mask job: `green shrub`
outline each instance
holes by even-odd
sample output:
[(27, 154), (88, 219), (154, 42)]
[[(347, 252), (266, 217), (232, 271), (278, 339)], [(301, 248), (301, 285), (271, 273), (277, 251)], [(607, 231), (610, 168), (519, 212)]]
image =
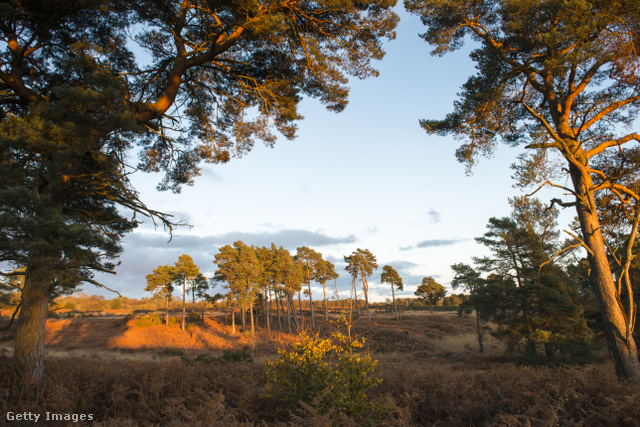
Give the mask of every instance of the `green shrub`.
[(109, 308), (113, 310), (121, 310), (123, 305), (122, 303), (122, 299), (120, 298), (115, 298), (109, 302)]
[(169, 317), (168, 324), (169, 327), (180, 327), (181, 325), (181, 319), (179, 319), (175, 317)]
[(193, 323), (198, 322), (201, 320), (201, 314), (194, 310), (190, 312), (189, 312), (186, 317), (186, 321), (189, 322)]
[(253, 362), (253, 358), (248, 351), (248, 347), (245, 347), (241, 350), (224, 350), (223, 352), (222, 359), (228, 361), (234, 362), (243, 361)]
[(159, 314), (155, 313), (151, 313), (141, 317), (136, 321), (137, 326), (142, 327), (144, 327), (160, 325), (163, 323), (162, 318)]
[(268, 362), (267, 377), (268, 396), (282, 402), (288, 410), (299, 410), (308, 405), (317, 409), (320, 414), (335, 414), (356, 419), (371, 419), (374, 412), (373, 404), (365, 394), (368, 389), (381, 383), (381, 379), (372, 375), (377, 363), (368, 353), (355, 351), (363, 346), (364, 340), (358, 340), (348, 335), (337, 333), (332, 335), (332, 339), (324, 339), (303, 333), (300, 342), (290, 350), (279, 349), (279, 359), (274, 362)]

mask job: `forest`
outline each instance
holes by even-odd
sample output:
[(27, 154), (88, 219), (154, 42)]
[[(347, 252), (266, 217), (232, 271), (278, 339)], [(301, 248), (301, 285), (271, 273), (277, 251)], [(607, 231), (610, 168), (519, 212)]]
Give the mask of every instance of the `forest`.
[[(86, 0), (8, 1), (0, 4), (0, 365), (3, 425), (29, 425), (42, 419), (49, 425), (373, 425), (640, 425), (640, 376), (636, 324), (640, 278), (638, 259), (640, 135), (634, 131), (640, 110), (640, 0), (409, 0), (317, 1)], [(523, 195), (509, 198), (510, 214), (487, 218), (485, 233), (475, 237), (479, 254), (451, 265), (451, 283), (426, 275), (417, 283), (404, 281), (397, 263), (381, 264), (366, 242), (335, 260), (311, 245), (253, 245), (240, 240), (217, 245), (209, 256), (216, 273), (206, 277), (188, 253), (146, 272), (145, 298), (128, 298), (99, 278), (116, 273), (126, 238), (146, 221), (164, 229), (169, 241), (186, 222), (164, 209), (151, 207), (135, 183), (139, 173), (158, 177), (157, 190), (176, 193), (197, 183), (206, 169), (244, 160), (260, 141), (269, 147), (297, 137), (303, 100), (311, 98), (336, 114), (348, 109), (351, 80), (377, 77), (387, 44), (397, 33), (400, 8), (423, 23), (422, 39), (436, 58), (450, 55), (471, 43), (469, 57), (475, 66), (445, 118), (423, 118), (419, 124), (429, 139), (454, 138), (457, 142), (456, 158), (470, 176), (481, 157), (492, 157), (501, 144), (520, 149), (511, 179)], [(77, 292), (89, 286), (119, 294), (111, 299)], [(385, 302), (373, 300), (370, 281), (385, 287)], [(560, 230), (560, 210), (574, 212), (573, 222)], [(337, 288), (340, 276), (348, 278), (349, 290)], [(543, 198), (549, 188), (561, 197)], [(225, 200), (224, 209), (234, 210), (233, 200)]]

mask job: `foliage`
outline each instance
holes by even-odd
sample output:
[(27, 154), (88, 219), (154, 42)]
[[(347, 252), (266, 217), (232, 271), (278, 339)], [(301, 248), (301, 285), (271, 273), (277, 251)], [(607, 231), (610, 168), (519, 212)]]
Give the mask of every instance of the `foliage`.
[[(183, 184), (192, 184), (202, 161), (220, 163), (249, 152), (257, 140), (273, 146), (277, 133), (293, 139), (303, 96), (319, 99), (331, 110), (342, 111), (348, 98), (347, 75), (364, 78), (377, 74), (370, 61), (383, 58), (382, 39), (393, 38), (397, 17), (391, 10), (394, 0), (306, 2), (302, 1), (250, 1), (213, 3), (197, 1), (155, 0), (130, 1), (92, 0), (72, 2), (57, 0), (46, 2), (5, 2), (0, 5), (0, 227), (0, 261), (11, 263), (11, 267), (26, 267), (22, 311), (16, 336), (15, 361), (27, 374), (23, 377), (41, 384), (44, 352), (43, 335), (48, 298), (76, 288), (82, 281), (101, 286), (94, 279), (95, 272), (112, 272), (121, 252), (121, 238), (137, 226), (140, 215), (171, 228), (176, 225), (171, 216), (147, 208), (129, 179), (135, 170), (165, 173), (158, 188), (179, 191)], [(133, 152), (139, 153), (139, 165), (130, 160)]]
[(287, 408), (300, 410), (304, 404), (316, 407), (320, 414), (332, 413), (359, 419), (372, 413), (373, 407), (366, 394), (368, 389), (379, 384), (380, 380), (372, 375), (377, 362), (367, 353), (361, 353), (354, 351), (362, 347), (364, 340), (353, 339), (337, 332), (330, 339), (323, 339), (316, 335), (301, 333), (299, 342), (291, 350), (279, 349), (279, 360), (268, 362), (267, 379), (267, 387), (269, 396), (285, 404)]
[(393, 267), (389, 265), (385, 265), (382, 272), (381, 277), (381, 283), (389, 283), (392, 288), (400, 291), (404, 291), (404, 287), (402, 279), (397, 272)]
[[(420, 16), (427, 29), (422, 37), (434, 47), (433, 54), (441, 55), (460, 48), (468, 36), (479, 44), (470, 55), (477, 65), (477, 73), (468, 79), (454, 105), (454, 111), (441, 120), (422, 120), (421, 125), (429, 134), (452, 135), (466, 141), (457, 149), (457, 159), (471, 168), (481, 155), (492, 155), (499, 140), (511, 145), (524, 145), (528, 152), (520, 157), (515, 176), (520, 187), (551, 186), (562, 189), (570, 198), (568, 202), (553, 198), (552, 203), (575, 207), (580, 227), (580, 245), (586, 249), (592, 286), (603, 316), (605, 329), (618, 375), (640, 383), (640, 363), (632, 333), (635, 325), (636, 311), (629, 269), (640, 220), (640, 194), (637, 190), (637, 174), (639, 133), (629, 131), (640, 110), (638, 67), (638, 41), (640, 34), (640, 2), (636, 0), (563, 0), (524, 1), (500, 0), (405, 0), (407, 10)], [(612, 275), (601, 220), (608, 220), (614, 210), (625, 217), (625, 250), (620, 254), (621, 275)]]
[[(512, 216), (502, 218), (491, 218), (487, 226), (488, 230), (484, 235), (476, 240), (489, 248), (492, 255), (474, 259), (476, 268), (463, 264), (457, 264), (452, 267), (456, 275), (452, 283), (453, 287), (463, 286), (470, 294), (468, 302), (462, 306), (461, 310), (475, 309), (480, 319), (494, 323), (493, 335), (505, 341), (511, 350), (521, 353), (532, 363), (540, 358), (537, 347), (544, 348), (544, 358), (548, 362), (558, 361), (562, 362), (589, 363), (593, 355), (589, 342), (591, 335), (583, 315), (581, 285), (551, 258), (559, 244), (556, 221), (558, 210), (546, 209), (537, 199), (516, 198), (510, 201), (513, 207)], [(481, 278), (481, 273), (488, 275)]]
[(162, 325), (162, 319), (160, 315), (156, 313), (151, 313), (137, 319), (135, 324), (139, 327), (143, 327), (154, 326)]
[(434, 277), (424, 277), (421, 284), (417, 288), (414, 294), (421, 299), (428, 302), (431, 310), (432, 311), (437, 302), (444, 298), (446, 294), (446, 289), (442, 285), (435, 281)]
[(378, 268), (376, 256), (371, 253), (369, 249), (361, 249), (359, 248), (348, 256), (344, 256), (344, 261), (348, 264), (345, 268), (353, 277), (354, 295), (357, 299), (357, 292), (355, 292), (355, 282), (358, 276), (360, 276), (364, 293), (366, 307), (368, 319), (371, 320), (368, 296), (368, 277), (372, 275), (374, 270)]

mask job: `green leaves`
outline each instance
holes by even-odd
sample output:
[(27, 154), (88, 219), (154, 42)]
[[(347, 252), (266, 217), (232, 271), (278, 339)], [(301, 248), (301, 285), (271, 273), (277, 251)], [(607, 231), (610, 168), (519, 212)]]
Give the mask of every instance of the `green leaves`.
[(389, 265), (385, 265), (382, 272), (381, 277), (381, 283), (388, 283), (397, 290), (402, 291), (403, 289), (403, 282), (397, 271), (393, 267)]

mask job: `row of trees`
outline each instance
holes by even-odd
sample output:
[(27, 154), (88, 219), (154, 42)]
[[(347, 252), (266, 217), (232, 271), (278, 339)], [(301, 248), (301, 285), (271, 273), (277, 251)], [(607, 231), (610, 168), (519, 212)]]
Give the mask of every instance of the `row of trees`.
[[(272, 243), (270, 247), (252, 247), (239, 240), (232, 244), (220, 247), (213, 262), (217, 267), (215, 274), (209, 281), (203, 276), (189, 255), (181, 255), (175, 265), (160, 265), (146, 276), (147, 282), (146, 290), (165, 302), (166, 317), (168, 322), (168, 308), (176, 285), (183, 287), (183, 329), (185, 314), (185, 296), (189, 288), (194, 303), (196, 298), (214, 302), (223, 296), (219, 294), (213, 297), (206, 293), (210, 286), (222, 283), (228, 291), (226, 295), (227, 307), (232, 313), (232, 332), (236, 332), (235, 310), (240, 307), (243, 330), (247, 329), (246, 313), (249, 313), (250, 330), (255, 333), (254, 303), (261, 304), (267, 330), (271, 330), (273, 311), (277, 313), (278, 328), (282, 330), (285, 323), (289, 333), (302, 327), (302, 294), (309, 298), (309, 307), (314, 307), (311, 285), (314, 281), (322, 285), (324, 317), (328, 320), (327, 282), (334, 280), (334, 287), (339, 276), (332, 262), (323, 258), (321, 254), (305, 246), (297, 248), (294, 256), (289, 251)], [(359, 248), (350, 255), (344, 257), (347, 271), (352, 276), (351, 301), (358, 301), (357, 282), (361, 282), (367, 316), (371, 321), (368, 280), (378, 266), (376, 258), (369, 250)], [(403, 289), (402, 278), (392, 266), (384, 265), (380, 282), (390, 284), (395, 312), (399, 316), (394, 292)], [(311, 328), (315, 328), (315, 310), (310, 309)], [(360, 304), (355, 304), (356, 315), (360, 315)], [(437, 299), (431, 296), (425, 299), (434, 304)], [(293, 302), (297, 294), (298, 309)], [(416, 295), (426, 295), (423, 291)]]
[[(295, 309), (294, 298), (296, 294), (300, 310), (303, 291), (309, 299), (309, 306), (313, 308), (313, 294), (311, 290), (311, 281), (322, 284), (325, 320), (328, 316), (327, 291), (327, 282), (331, 280), (336, 281), (339, 276), (332, 261), (323, 259), (321, 254), (305, 246), (298, 247), (294, 256), (287, 250), (272, 243), (271, 247), (255, 247), (247, 245), (241, 241), (237, 241), (230, 245), (221, 246), (213, 261), (218, 266), (213, 280), (225, 283), (229, 291), (227, 295), (228, 304), (233, 312), (237, 303), (241, 307), (243, 328), (246, 329), (245, 310), (249, 308), (251, 331), (255, 331), (253, 312), (253, 303), (257, 296), (261, 302), (267, 330), (271, 331), (271, 319), (274, 306), (277, 314), (278, 327), (282, 330), (284, 322), (289, 332), (300, 329), (303, 321), (302, 313)], [(352, 298), (357, 298), (356, 280), (359, 276), (362, 280), (362, 284), (367, 312), (369, 315), (368, 292), (368, 284), (367, 279), (377, 267), (375, 256), (368, 250), (359, 249), (344, 258), (347, 265), (346, 269), (353, 277)], [(311, 327), (315, 329), (315, 311), (311, 309)], [(232, 329), (235, 333), (235, 314), (232, 318)]]
[(193, 304), (197, 298), (215, 301), (219, 296), (211, 297), (207, 292), (209, 285), (207, 278), (201, 272), (190, 255), (182, 254), (174, 265), (163, 265), (159, 266), (146, 276), (147, 285), (145, 291), (151, 292), (155, 298), (160, 299), (165, 301), (165, 323), (169, 324), (169, 302), (171, 301), (174, 290), (174, 286), (182, 286), (182, 321), (181, 326), (183, 330), (185, 329), (186, 315), (186, 303), (187, 287), (191, 291)]

